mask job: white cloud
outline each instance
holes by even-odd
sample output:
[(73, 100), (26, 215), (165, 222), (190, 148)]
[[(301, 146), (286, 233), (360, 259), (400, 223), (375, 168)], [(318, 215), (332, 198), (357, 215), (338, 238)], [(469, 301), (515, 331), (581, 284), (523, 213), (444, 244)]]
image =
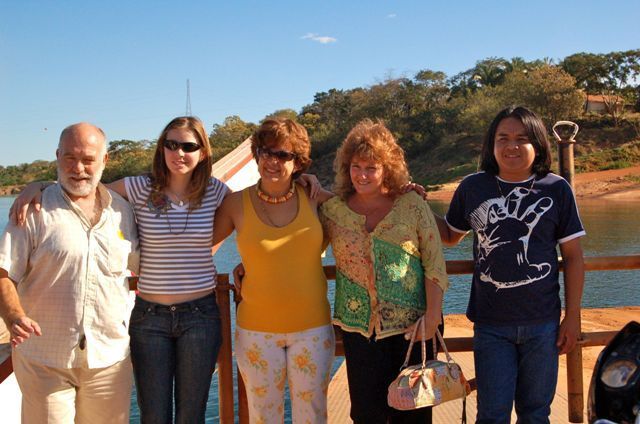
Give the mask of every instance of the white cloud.
[(397, 17), (398, 16), (394, 13), (387, 15), (388, 20), (389, 19), (393, 19)]
[(307, 34), (301, 37), (301, 39), (307, 39), (318, 42), (322, 44), (324, 44), (333, 43), (338, 41), (336, 38), (328, 36), (320, 36), (317, 34), (311, 33), (307, 33)]

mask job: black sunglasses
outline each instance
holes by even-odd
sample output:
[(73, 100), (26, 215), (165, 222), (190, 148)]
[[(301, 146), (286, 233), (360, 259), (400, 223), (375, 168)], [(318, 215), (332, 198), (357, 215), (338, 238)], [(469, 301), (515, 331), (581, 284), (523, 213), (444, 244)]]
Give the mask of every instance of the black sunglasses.
[(199, 150), (202, 146), (196, 143), (188, 142), (181, 142), (167, 139), (163, 141), (163, 146), (171, 151), (176, 151), (181, 148), (185, 153), (190, 153)]
[(257, 155), (263, 159), (275, 158), (281, 162), (285, 162), (293, 160), (297, 158), (297, 154), (295, 153), (281, 150), (279, 151), (274, 151), (267, 148), (257, 148)]

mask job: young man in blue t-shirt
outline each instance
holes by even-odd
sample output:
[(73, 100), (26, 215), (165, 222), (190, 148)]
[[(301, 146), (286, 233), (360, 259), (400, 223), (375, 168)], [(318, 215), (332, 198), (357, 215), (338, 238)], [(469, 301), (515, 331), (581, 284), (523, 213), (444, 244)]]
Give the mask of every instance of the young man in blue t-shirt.
[[(558, 355), (572, 351), (579, 334), (580, 305), (584, 280), (584, 267), (580, 238), (585, 235), (571, 187), (564, 179), (549, 172), (551, 160), (549, 144), (543, 122), (532, 111), (519, 107), (502, 110), (491, 124), (483, 145), (481, 172), (466, 177), (455, 192), (445, 219), (438, 218), (440, 234), (445, 245), (456, 245), (470, 229), (474, 232), (473, 254), (475, 265), (467, 316), (474, 324), (474, 353), (478, 395), (477, 423), (509, 423), (514, 401), (519, 423), (548, 423), (551, 403), (554, 397), (558, 370)], [(565, 315), (560, 325), (559, 269), (556, 248), (559, 244), (564, 263)]]

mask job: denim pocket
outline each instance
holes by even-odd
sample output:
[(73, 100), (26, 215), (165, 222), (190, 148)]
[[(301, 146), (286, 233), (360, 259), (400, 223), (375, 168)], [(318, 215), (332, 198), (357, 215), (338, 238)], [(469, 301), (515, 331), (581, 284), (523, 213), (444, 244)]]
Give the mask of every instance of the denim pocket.
[(137, 306), (135, 306), (131, 313), (129, 324), (130, 327), (135, 324), (138, 324), (143, 322), (149, 313), (148, 308)]
[(214, 300), (211, 304), (198, 305), (195, 311), (196, 314), (204, 318), (212, 320), (220, 320), (220, 315), (218, 307)]

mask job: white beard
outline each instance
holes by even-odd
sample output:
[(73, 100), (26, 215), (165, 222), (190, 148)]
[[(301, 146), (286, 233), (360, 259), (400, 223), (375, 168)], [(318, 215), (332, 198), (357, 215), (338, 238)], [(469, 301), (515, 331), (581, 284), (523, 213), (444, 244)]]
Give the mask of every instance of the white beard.
[(73, 180), (70, 175), (66, 174), (58, 164), (57, 173), (59, 182), (65, 191), (73, 196), (80, 197), (85, 197), (91, 194), (97, 187), (100, 181), (104, 168), (104, 166), (98, 171), (92, 175), (85, 173), (73, 177), (88, 178), (87, 180), (77, 181)]

